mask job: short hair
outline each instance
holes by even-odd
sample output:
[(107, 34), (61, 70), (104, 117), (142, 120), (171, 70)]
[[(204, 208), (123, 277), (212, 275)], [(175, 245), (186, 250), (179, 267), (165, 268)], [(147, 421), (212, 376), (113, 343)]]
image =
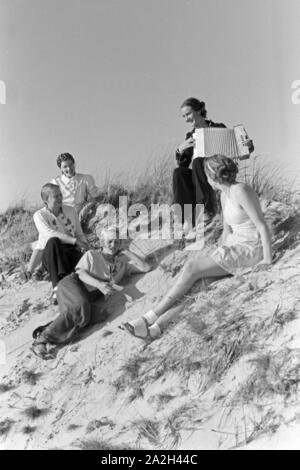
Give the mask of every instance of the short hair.
[(193, 97), (189, 97), (191, 98), (187, 98), (182, 104), (180, 108), (187, 106), (192, 107), (190, 108), (194, 109), (192, 110), (198, 112), (199, 110), (201, 115), (204, 119), (205, 118), (207, 117), (207, 113), (206, 106), (204, 101), (201, 101)]
[(75, 161), (73, 156), (69, 153), (63, 153), (58, 156), (56, 161), (59, 168), (61, 167), (62, 162), (64, 162), (68, 160), (71, 160), (75, 165)]
[(58, 185), (51, 183), (47, 183), (43, 185), (41, 191), (41, 197), (44, 203), (45, 202), (49, 199), (48, 198), (50, 193), (58, 189), (60, 192), (60, 189)]
[(96, 228), (96, 233), (99, 240), (101, 246), (103, 246), (103, 244), (108, 238), (113, 239), (119, 239), (119, 231), (117, 227), (103, 227), (100, 226)]
[(204, 168), (207, 175), (214, 181), (220, 184), (233, 184), (236, 182), (236, 178), (238, 171), (238, 166), (236, 162), (232, 159), (223, 155), (218, 154), (204, 159)]

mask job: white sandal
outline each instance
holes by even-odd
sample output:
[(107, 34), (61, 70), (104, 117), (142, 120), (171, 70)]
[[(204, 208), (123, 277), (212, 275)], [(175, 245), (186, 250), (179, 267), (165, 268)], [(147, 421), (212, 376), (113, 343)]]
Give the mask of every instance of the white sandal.
[(160, 336), (162, 332), (159, 326), (156, 322), (151, 325), (147, 322), (147, 320), (144, 316), (130, 323), (129, 322), (123, 323), (121, 329), (123, 329), (132, 335), (138, 338), (146, 340), (147, 339), (155, 339)]
[(141, 317), (131, 322), (126, 322), (122, 324), (122, 325), (127, 332), (136, 337), (142, 339), (147, 339), (149, 336), (149, 326), (150, 326), (147, 321), (144, 317)]

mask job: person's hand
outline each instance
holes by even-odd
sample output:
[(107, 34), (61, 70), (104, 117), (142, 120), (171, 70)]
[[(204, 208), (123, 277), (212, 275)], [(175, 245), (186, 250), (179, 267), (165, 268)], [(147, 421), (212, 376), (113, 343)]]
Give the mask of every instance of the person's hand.
[(99, 290), (104, 294), (105, 301), (106, 300), (112, 295), (112, 294), (114, 290), (112, 286), (108, 284), (102, 284)]
[(254, 145), (252, 140), (250, 139), (249, 139), (245, 141), (245, 145), (248, 147), (249, 151), (249, 153), (252, 153), (254, 150)]
[(181, 154), (187, 149), (195, 146), (195, 141), (193, 137), (190, 137), (181, 144), (178, 148), (178, 152)]
[(127, 292), (125, 288), (123, 291), (124, 292), (122, 292), (127, 302), (133, 302), (134, 299), (131, 294)]
[(111, 284), (112, 289), (118, 292), (122, 292), (124, 289), (124, 287), (114, 283)]
[(75, 245), (83, 252), (88, 250), (89, 248), (89, 247), (88, 243), (78, 239), (76, 239), (76, 241)]

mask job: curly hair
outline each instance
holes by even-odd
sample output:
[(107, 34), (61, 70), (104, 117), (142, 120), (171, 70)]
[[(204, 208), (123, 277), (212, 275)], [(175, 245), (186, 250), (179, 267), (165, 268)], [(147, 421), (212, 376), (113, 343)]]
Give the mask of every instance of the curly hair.
[(204, 101), (201, 101), (193, 97), (191, 97), (184, 100), (184, 101), (180, 107), (181, 108), (188, 106), (194, 109), (192, 110), (198, 112), (199, 110), (201, 115), (204, 119), (205, 118), (207, 117), (207, 113), (206, 106)]
[(218, 154), (204, 159), (204, 168), (207, 175), (214, 181), (220, 184), (233, 184), (236, 182), (236, 178), (238, 171), (238, 166), (236, 162), (232, 159), (223, 155)]
[(68, 161), (66, 160), (71, 160), (74, 165), (75, 163), (75, 161), (73, 156), (69, 153), (61, 153), (57, 158), (56, 163), (57, 161), (57, 165), (60, 169), (62, 162)]

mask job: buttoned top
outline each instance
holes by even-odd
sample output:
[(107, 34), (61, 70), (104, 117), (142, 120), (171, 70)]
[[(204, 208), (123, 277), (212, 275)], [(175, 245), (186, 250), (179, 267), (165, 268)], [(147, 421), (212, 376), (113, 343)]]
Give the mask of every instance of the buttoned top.
[(86, 243), (88, 242), (82, 230), (77, 213), (73, 207), (62, 205), (62, 212), (57, 217), (45, 207), (35, 212), (33, 219), (39, 234), (39, 237), (33, 249), (44, 249), (48, 240), (51, 238), (56, 237), (60, 239), (63, 243), (76, 244), (76, 238)]
[(77, 173), (71, 178), (67, 178), (65, 175), (61, 175), (53, 179), (53, 180), (50, 182), (59, 186), (63, 197), (63, 204), (74, 207), (77, 213), (79, 213), (83, 206), (85, 202), (89, 201), (90, 199), (98, 196), (100, 191), (98, 187), (95, 184), (94, 178), (90, 175)]

